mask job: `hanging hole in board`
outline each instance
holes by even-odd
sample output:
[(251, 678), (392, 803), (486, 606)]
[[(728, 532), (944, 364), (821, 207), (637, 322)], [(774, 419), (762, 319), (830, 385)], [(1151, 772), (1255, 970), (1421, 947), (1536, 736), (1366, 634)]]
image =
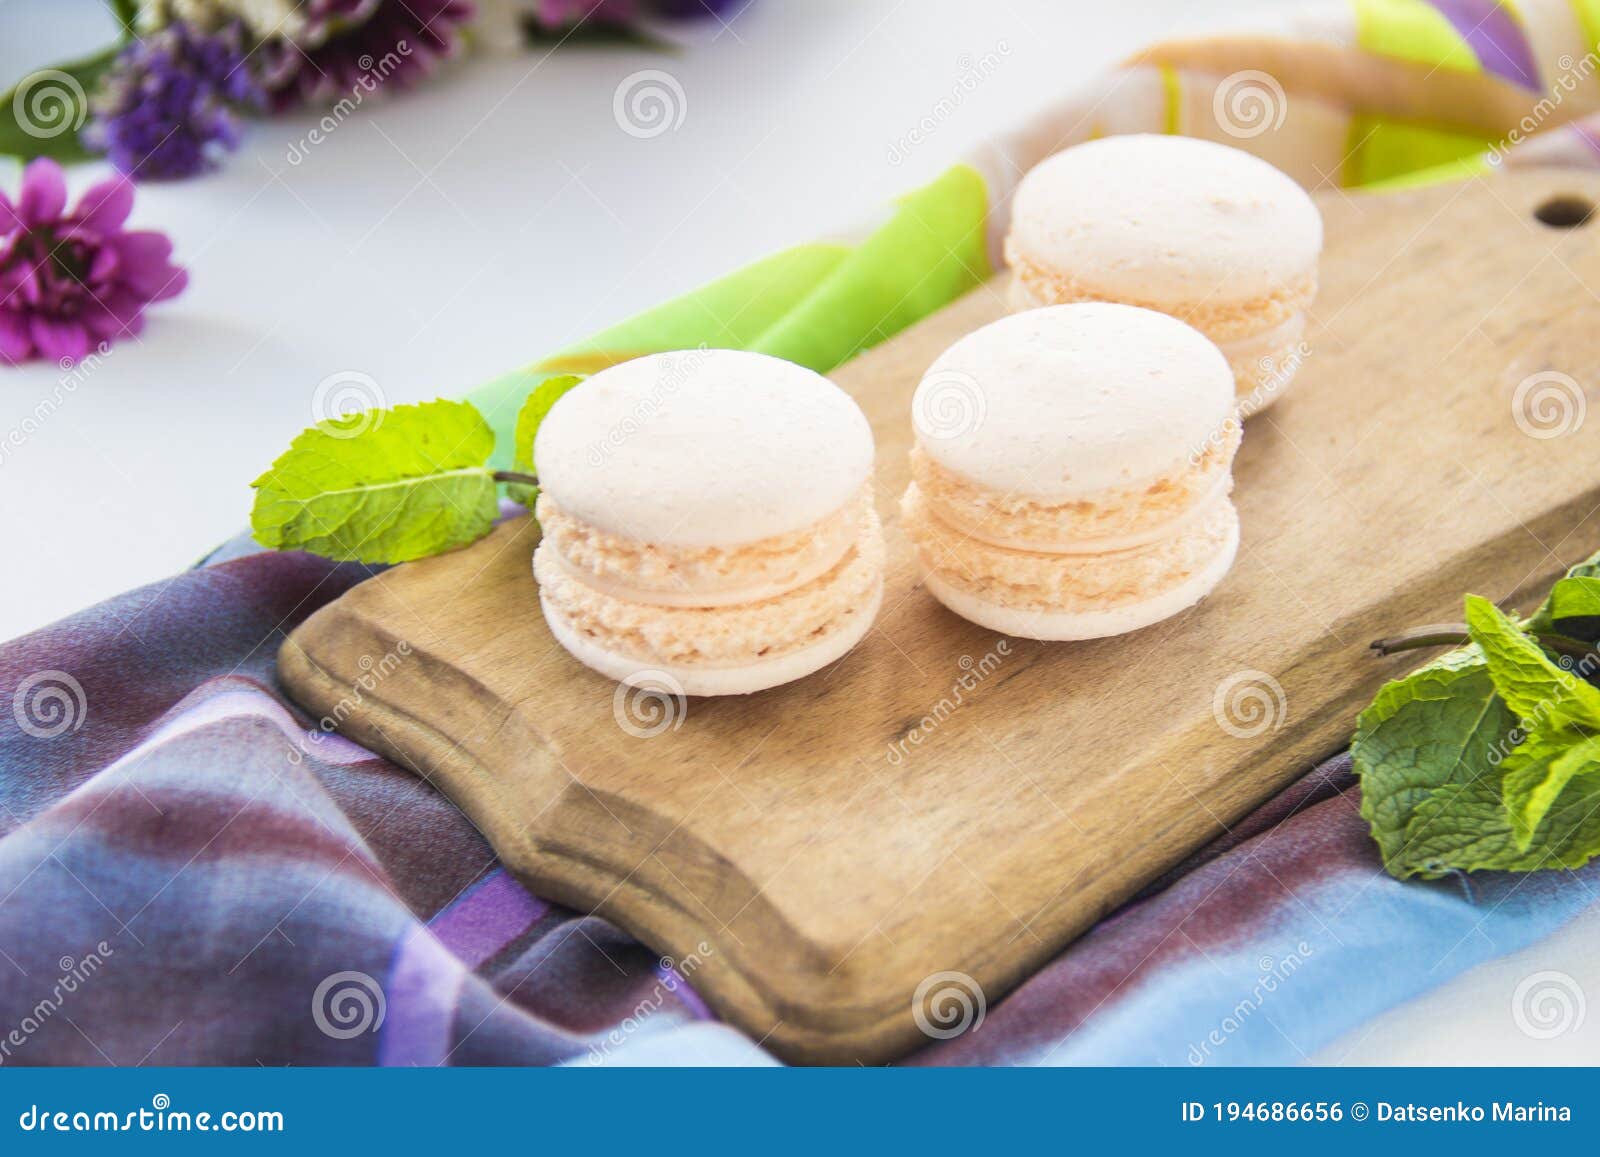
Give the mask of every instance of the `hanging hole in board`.
[(1550, 228), (1570, 229), (1579, 227), (1588, 223), (1595, 212), (1595, 203), (1588, 198), (1573, 194), (1559, 194), (1549, 198), (1537, 207), (1534, 212), (1536, 219)]

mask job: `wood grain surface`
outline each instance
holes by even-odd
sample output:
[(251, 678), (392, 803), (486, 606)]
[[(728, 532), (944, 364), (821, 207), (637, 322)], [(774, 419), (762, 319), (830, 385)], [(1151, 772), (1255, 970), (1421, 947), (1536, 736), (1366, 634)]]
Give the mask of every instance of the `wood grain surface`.
[(610, 918), (662, 953), (693, 964), (693, 982), (719, 1013), (789, 1061), (882, 1062), (928, 1041), (920, 1024), (939, 989), (968, 976), (990, 1005), (1133, 893), (1344, 743), (1375, 687), (1413, 662), (1370, 657), (1368, 641), (1412, 624), (1459, 617), (1462, 592), (1524, 597), (1600, 545), (1600, 415), (1580, 420), (1600, 371), (1600, 221), (1572, 230), (1541, 225), (1533, 211), (1555, 194), (1600, 195), (1600, 182), (1581, 175), (1539, 170), (1396, 194), (1319, 193), (1329, 243), (1305, 361), (1287, 399), (1249, 424), (1235, 471), (1244, 542), (1234, 572), (1199, 608), (1132, 636), (1075, 645), (1006, 639), (950, 615), (917, 585), (895, 504), (907, 480), (908, 402), (921, 372), (948, 343), (1004, 311), (997, 286), (984, 287), (833, 375), (864, 406), (878, 437), (878, 501), (890, 549), (885, 610), (864, 643), (831, 670), (753, 697), (645, 703), (569, 659), (545, 629), (529, 568), (538, 528), (519, 518), (467, 550), (385, 571), (314, 614), (280, 650), (280, 678), (307, 711), (434, 782), (481, 827), (507, 865), (537, 893)]

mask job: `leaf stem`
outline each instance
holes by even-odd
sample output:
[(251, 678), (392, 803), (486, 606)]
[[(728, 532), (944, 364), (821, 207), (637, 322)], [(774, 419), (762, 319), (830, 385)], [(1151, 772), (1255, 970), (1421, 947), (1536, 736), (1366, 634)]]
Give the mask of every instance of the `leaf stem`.
[(515, 483), (533, 486), (539, 486), (539, 481), (536, 475), (514, 471), (494, 471), (492, 476), (495, 481), (501, 483)]
[(1394, 636), (1373, 641), (1369, 646), (1378, 656), (1386, 656), (1410, 650), (1443, 646), (1460, 646), (1470, 641), (1466, 626), (1463, 622), (1425, 625)]
[[(1374, 641), (1369, 645), (1377, 656), (1387, 656), (1411, 650), (1447, 646), (1462, 646), (1472, 641), (1464, 623), (1445, 623), (1424, 625), (1394, 636)], [(1579, 660), (1593, 660), (1600, 656), (1600, 650), (1586, 643), (1561, 634), (1533, 632), (1533, 637), (1547, 650)]]

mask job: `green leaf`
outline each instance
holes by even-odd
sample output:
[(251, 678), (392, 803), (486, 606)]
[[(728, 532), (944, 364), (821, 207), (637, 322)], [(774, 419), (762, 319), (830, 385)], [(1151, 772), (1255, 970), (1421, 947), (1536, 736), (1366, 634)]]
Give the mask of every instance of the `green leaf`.
[(303, 549), (332, 559), (390, 563), (411, 560), (465, 545), (488, 533), (498, 512), (496, 484), (485, 464), (493, 448), (493, 434), (477, 410), (467, 403), (441, 400), (349, 415), (305, 430), (253, 485), (257, 491), (251, 523), (257, 540), (271, 549)]
[(1486, 600), (1468, 597), (1465, 612), (1474, 642), (1384, 687), (1360, 718), (1352, 748), (1355, 768), (1362, 780), (1362, 810), (1391, 875), (1435, 877), (1457, 870), (1528, 870), (1579, 866), (1600, 852), (1600, 742), (1594, 730), (1600, 692), (1550, 661), (1536, 642)]
[(1469, 633), (1484, 655), (1496, 690), (1518, 717), (1526, 731), (1577, 728), (1600, 731), (1600, 691), (1550, 660), (1541, 647), (1487, 599), (1468, 595), (1464, 604)]
[[(584, 379), (584, 375), (565, 374), (549, 377), (530, 393), (518, 414), (514, 435), (513, 470), (537, 475), (537, 469), (533, 454), (534, 441), (539, 427), (556, 402)], [(514, 501), (531, 510), (537, 498), (538, 487), (521, 483), (507, 483), (507, 494)]]
[(118, 43), (82, 59), (33, 71), (0, 96), (0, 154), (28, 159), (47, 155), (61, 161), (79, 161), (91, 156), (79, 138), (89, 116), (89, 99), (121, 49)]
[(1471, 867), (1473, 859), (1489, 853), (1471, 848), (1475, 840), (1486, 840), (1491, 849), (1510, 842), (1510, 831), (1499, 796), (1498, 762), (1511, 747), (1517, 718), (1497, 696), (1482, 653), (1474, 645), (1445, 655), (1401, 679), (1386, 684), (1359, 718), (1352, 749), (1354, 767), (1362, 782), (1362, 814), (1369, 824), (1388, 871), (1400, 878), (1411, 875), (1438, 876), (1454, 867)]
[(1588, 643), (1600, 642), (1600, 578), (1585, 574), (1570, 576), (1557, 581), (1545, 601), (1528, 622), (1529, 629), (1538, 633), (1559, 633)]
[(1505, 759), (1501, 795), (1519, 850), (1525, 852), (1532, 847), (1539, 827), (1575, 780), (1600, 773), (1600, 739), (1569, 729), (1550, 731), (1535, 731)]
[(137, 0), (106, 0), (107, 6), (122, 28), (125, 40), (133, 37), (139, 11), (139, 6)]

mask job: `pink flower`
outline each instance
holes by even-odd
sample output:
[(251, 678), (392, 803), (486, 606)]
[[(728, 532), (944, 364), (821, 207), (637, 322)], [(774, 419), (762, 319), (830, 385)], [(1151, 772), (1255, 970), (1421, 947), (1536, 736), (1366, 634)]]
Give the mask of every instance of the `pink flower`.
[(0, 190), (0, 364), (16, 364), (41, 357), (66, 365), (76, 362), (98, 347), (141, 330), (146, 305), (178, 295), (187, 284), (187, 272), (171, 263), (172, 242), (159, 231), (126, 231), (123, 226), (133, 206), (133, 185), (122, 176), (92, 186), (68, 212), (66, 180), (59, 164), (45, 157), (28, 164), (15, 202)]

